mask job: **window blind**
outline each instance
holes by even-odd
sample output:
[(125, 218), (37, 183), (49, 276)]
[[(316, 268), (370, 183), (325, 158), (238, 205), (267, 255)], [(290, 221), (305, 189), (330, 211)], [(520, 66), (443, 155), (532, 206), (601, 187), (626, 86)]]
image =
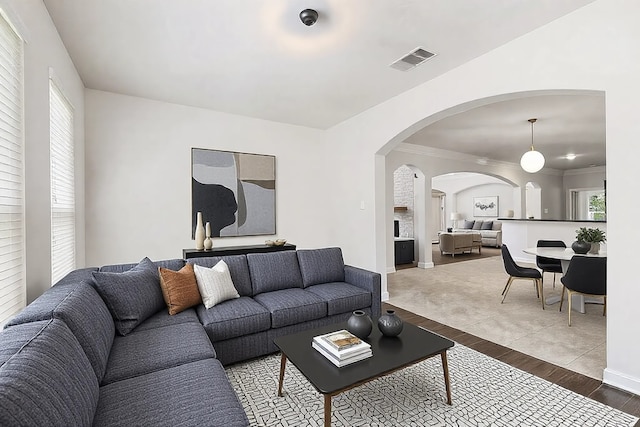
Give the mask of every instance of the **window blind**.
[(50, 80), (50, 124), (51, 222), (51, 253), (52, 285), (62, 278), (75, 267), (75, 196), (74, 171), (73, 108), (52, 78)]
[(23, 178), (23, 43), (0, 10), (0, 326), (25, 306), (26, 298), (24, 263), (24, 211)]

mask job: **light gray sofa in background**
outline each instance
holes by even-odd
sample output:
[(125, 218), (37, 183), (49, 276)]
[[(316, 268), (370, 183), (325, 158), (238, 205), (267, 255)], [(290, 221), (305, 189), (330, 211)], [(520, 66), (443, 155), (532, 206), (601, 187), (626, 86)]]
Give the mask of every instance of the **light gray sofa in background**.
[(482, 236), (482, 246), (502, 247), (502, 222), (498, 220), (464, 220), (461, 228), (455, 230), (460, 232), (469, 231), (479, 232)]
[[(233, 282), (240, 296), (206, 309), (201, 305), (170, 316), (166, 307), (159, 307), (157, 267), (178, 271), (186, 260), (166, 260), (153, 263), (146, 259), (137, 264), (123, 264), (77, 270), (69, 274), (14, 317), (0, 334), (0, 425), (127, 426), (224, 425), (230, 427), (248, 425), (247, 417), (225, 374), (224, 365), (275, 352), (274, 337), (304, 329), (346, 320), (354, 309), (364, 309), (376, 319), (380, 314), (380, 274), (345, 265), (339, 248), (317, 249), (188, 260), (209, 267), (223, 258), (228, 265)], [(113, 281), (118, 292), (113, 299), (95, 281)]]

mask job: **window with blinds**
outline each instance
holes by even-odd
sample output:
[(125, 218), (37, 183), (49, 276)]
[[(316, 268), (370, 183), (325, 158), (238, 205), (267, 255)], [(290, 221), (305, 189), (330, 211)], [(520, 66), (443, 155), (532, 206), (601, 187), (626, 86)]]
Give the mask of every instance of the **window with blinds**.
[(6, 18), (0, 11), (0, 326), (25, 306), (26, 296), (24, 261), (24, 211), (23, 178), (23, 43)]
[(52, 284), (54, 284), (75, 268), (75, 196), (74, 171), (73, 108), (54, 81), (50, 78), (50, 136), (51, 228), (51, 254)]

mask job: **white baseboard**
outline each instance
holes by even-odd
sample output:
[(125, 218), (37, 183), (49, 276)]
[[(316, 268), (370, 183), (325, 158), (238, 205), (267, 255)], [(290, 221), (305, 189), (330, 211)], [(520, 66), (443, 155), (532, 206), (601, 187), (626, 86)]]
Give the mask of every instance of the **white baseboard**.
[(387, 292), (383, 292), (381, 296), (381, 300), (383, 301), (387, 301), (389, 298), (389, 293)]
[(427, 263), (421, 262), (419, 262), (417, 266), (420, 268), (425, 269), (434, 268), (434, 263), (432, 262)]
[(606, 368), (603, 373), (603, 383), (632, 393), (640, 396), (640, 378), (635, 378), (608, 368)]
[(387, 274), (394, 273), (397, 271), (395, 267), (387, 267)]

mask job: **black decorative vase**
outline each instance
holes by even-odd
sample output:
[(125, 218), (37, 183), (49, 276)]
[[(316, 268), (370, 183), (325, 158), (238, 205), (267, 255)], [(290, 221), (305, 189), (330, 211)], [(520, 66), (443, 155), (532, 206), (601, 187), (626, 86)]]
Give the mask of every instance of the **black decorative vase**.
[(403, 321), (396, 315), (394, 310), (386, 310), (386, 314), (381, 316), (378, 321), (378, 327), (382, 334), (389, 337), (394, 337), (400, 334), (403, 328)]
[(373, 325), (371, 318), (363, 311), (359, 310), (355, 310), (347, 322), (347, 330), (359, 338), (364, 339), (368, 337), (372, 331)]
[(571, 247), (573, 251), (577, 254), (586, 254), (591, 248), (591, 243), (583, 241), (575, 241), (572, 245)]

